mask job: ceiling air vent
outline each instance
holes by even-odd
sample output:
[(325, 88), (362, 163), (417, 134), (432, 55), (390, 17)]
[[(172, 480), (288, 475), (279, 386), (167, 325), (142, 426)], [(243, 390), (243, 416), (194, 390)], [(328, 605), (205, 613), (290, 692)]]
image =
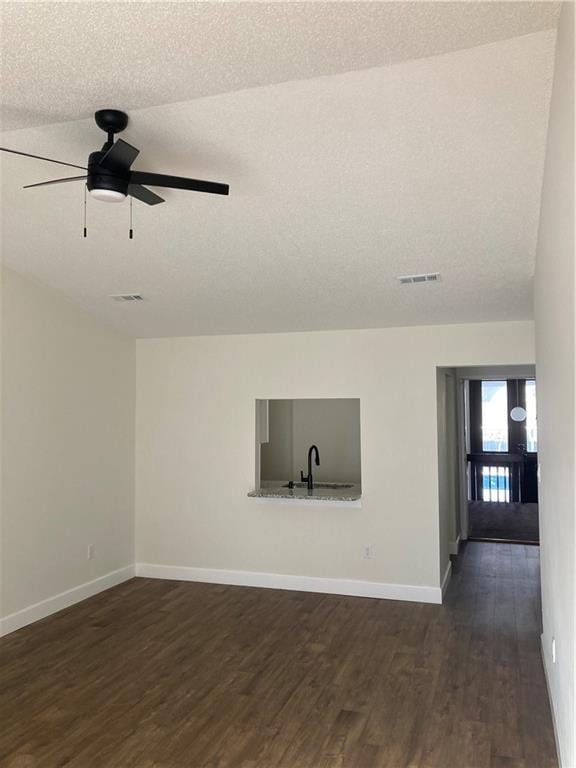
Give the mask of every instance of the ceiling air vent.
[(143, 301), (142, 295), (135, 293), (127, 294), (113, 295), (110, 297), (113, 301), (120, 302), (124, 302)]
[(440, 273), (436, 272), (437, 273), (432, 273), (400, 276), (396, 279), (402, 284), (414, 284), (419, 283), (438, 282), (440, 279)]

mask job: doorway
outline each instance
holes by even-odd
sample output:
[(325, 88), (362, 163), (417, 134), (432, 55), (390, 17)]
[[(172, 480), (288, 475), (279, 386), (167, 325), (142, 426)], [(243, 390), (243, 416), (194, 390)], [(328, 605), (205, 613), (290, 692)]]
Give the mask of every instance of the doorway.
[(513, 542), (539, 544), (537, 457), (536, 378), (516, 377), (499, 378), (492, 376), (488, 378), (470, 379), (464, 381), (468, 536), (469, 540)]

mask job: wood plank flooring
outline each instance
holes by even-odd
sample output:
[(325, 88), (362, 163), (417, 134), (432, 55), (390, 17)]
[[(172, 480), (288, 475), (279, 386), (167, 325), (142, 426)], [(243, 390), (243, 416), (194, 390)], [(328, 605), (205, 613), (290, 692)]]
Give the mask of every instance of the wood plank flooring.
[(557, 766), (551, 720), (539, 650), (539, 572), (538, 547), (470, 543), (460, 560), (443, 606), (214, 585), (135, 579), (0, 640), (0, 765), (4, 768), (385, 768), (553, 768)]
[(479, 539), (495, 539), (535, 543), (539, 541), (539, 526), (538, 505), (534, 503), (523, 504), (519, 503), (471, 501), (468, 504), (470, 533), (470, 538)]

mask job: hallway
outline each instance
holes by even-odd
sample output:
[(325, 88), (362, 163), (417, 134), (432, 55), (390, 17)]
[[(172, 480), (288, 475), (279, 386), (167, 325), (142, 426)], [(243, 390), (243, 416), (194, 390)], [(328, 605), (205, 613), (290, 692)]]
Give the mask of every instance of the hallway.
[(554, 739), (539, 646), (539, 548), (531, 546), (470, 543), (462, 552), (444, 606), (174, 581), (135, 579), (1, 639), (0, 694), (0, 764), (4, 768), (271, 768), (557, 768)]
[(539, 526), (538, 507), (537, 503), (498, 502), (468, 501), (469, 525), (469, 539), (494, 539), (532, 543), (539, 542)]
[[(439, 622), (450, 627), (452, 651), (446, 654), (440, 675), (452, 678), (449, 686), (438, 685), (432, 707), (439, 731), (439, 744), (445, 741), (445, 763), (440, 756), (436, 761), (427, 759), (410, 765), (458, 766), (456, 755), (468, 746), (467, 758), (459, 764), (471, 768), (548, 768), (557, 765), (553, 729), (540, 651), (540, 632), (539, 548), (535, 546), (482, 543), (468, 543), (459, 557)], [(450, 728), (451, 713), (461, 722)]]

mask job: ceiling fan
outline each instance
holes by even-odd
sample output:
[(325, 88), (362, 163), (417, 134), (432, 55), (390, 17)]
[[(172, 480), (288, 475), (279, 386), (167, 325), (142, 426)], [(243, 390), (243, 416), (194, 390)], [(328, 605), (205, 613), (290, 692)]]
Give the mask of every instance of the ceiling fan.
[(89, 154), (87, 167), (77, 165), (2, 147), (0, 151), (8, 152), (84, 170), (87, 174), (27, 185), (23, 188), (39, 187), (84, 180), (92, 198), (108, 202), (120, 202), (130, 196), (150, 205), (162, 203), (164, 199), (144, 186), (147, 185), (195, 191), (214, 194), (229, 195), (229, 188), (227, 184), (148, 172), (131, 170), (132, 164), (140, 151), (121, 139), (114, 140), (114, 136), (125, 129), (128, 123), (128, 116), (124, 112), (113, 109), (96, 110), (95, 119), (97, 126), (107, 133), (107, 139), (102, 149)]

